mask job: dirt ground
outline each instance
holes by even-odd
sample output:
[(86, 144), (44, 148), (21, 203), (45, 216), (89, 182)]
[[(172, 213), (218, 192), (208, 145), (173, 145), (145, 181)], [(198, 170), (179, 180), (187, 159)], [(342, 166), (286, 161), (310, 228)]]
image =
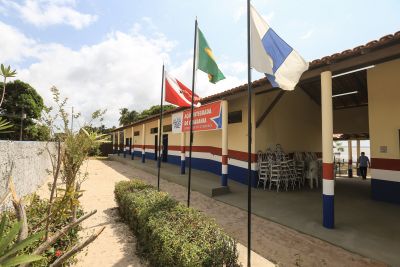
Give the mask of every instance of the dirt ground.
[[(103, 226), (106, 227), (99, 237), (81, 252), (77, 255), (78, 263), (74, 266), (85, 267), (101, 267), (105, 266), (122, 267), (143, 267), (148, 265), (142, 262), (135, 253), (136, 240), (132, 232), (126, 224), (120, 221), (113, 193), (115, 183), (124, 180), (129, 180), (125, 176), (118, 173), (101, 161), (95, 160), (90, 160), (88, 165), (89, 179), (83, 183), (82, 188), (85, 192), (80, 200), (85, 212), (89, 212), (96, 209), (98, 212), (86, 220), (82, 224), (83, 230), (79, 236), (83, 239), (88, 237)], [(43, 185), (37, 192), (42, 197), (48, 197), (48, 192), (47, 185)]]
[[(124, 223), (120, 222), (113, 194), (114, 184), (119, 181), (134, 178), (139, 178), (151, 184), (156, 185), (156, 177), (141, 170), (118, 162), (105, 160), (90, 160), (88, 167), (89, 178), (83, 185), (83, 190), (86, 190), (81, 200), (83, 207), (87, 212), (94, 209), (99, 212), (84, 222), (83, 227), (86, 235), (90, 234), (101, 226), (106, 226), (104, 232), (84, 251), (78, 255), (79, 262), (78, 266), (146, 266), (135, 254), (135, 238), (129, 229)], [(326, 242), (303, 234), (281, 225), (256, 216), (252, 216), (253, 229), (252, 236), (252, 248), (262, 256), (280, 266), (350, 266), (354, 267), (363, 266), (387, 266), (380, 263), (350, 252)], [(192, 192), (191, 197), (192, 207), (199, 209), (211, 217), (215, 218), (216, 222), (229, 234), (246, 246), (247, 236), (247, 213), (241, 209), (222, 203), (197, 192)], [(168, 192), (178, 200), (186, 203), (187, 191), (184, 187), (161, 179), (161, 189)], [(258, 264), (254, 261), (252, 266), (265, 266), (265, 264)], [(247, 262), (243, 258), (241, 262)]]

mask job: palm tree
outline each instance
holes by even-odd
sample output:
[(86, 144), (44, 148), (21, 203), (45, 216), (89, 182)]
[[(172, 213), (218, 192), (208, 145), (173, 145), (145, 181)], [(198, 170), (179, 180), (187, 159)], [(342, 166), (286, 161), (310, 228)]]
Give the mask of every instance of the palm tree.
[(13, 126), (13, 125), (5, 119), (4, 119), (0, 117), (0, 134), (3, 133), (8, 133), (12, 131), (7, 130)]
[(6, 67), (5, 68), (3, 64), (1, 64), (0, 71), (0, 75), (3, 76), (3, 88), (2, 95), (0, 101), (0, 108), (2, 104), (4, 99), (6, 87), (6, 82), (7, 78), (14, 77), (15, 77), (16, 73), (16, 70), (11, 70), (11, 68), (10, 66)]

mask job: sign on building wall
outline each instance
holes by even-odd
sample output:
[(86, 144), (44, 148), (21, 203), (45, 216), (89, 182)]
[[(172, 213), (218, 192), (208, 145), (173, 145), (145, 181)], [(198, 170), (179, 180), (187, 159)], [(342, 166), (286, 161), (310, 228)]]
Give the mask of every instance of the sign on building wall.
[[(219, 101), (202, 106), (194, 109), (193, 122), (193, 131), (205, 131), (221, 129), (222, 127), (222, 109), (221, 102)], [(175, 133), (186, 132), (190, 132), (190, 117), (191, 113), (190, 109), (181, 112), (172, 114), (172, 131)]]

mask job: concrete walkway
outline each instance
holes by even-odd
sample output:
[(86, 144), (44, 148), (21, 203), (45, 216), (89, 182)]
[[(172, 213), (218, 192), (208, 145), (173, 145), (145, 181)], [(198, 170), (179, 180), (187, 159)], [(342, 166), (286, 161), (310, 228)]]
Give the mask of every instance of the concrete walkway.
[[(278, 193), (257, 189), (253, 191), (253, 221), (253, 250), (270, 260), (285, 266), (387, 266), (381, 262), (352, 253), (324, 241), (311, 237), (313, 235), (321, 239), (336, 238), (335, 242), (345, 241), (344, 245), (352, 245), (349, 240), (353, 240), (353, 246), (369, 247), (369, 243), (365, 244), (359, 243), (358, 236), (351, 227), (343, 227), (339, 215), (337, 221), (338, 230), (327, 230), (321, 227), (321, 195), (320, 190), (309, 190), (293, 192), (284, 192)], [(247, 214), (245, 210), (247, 203), (246, 186), (229, 181), (232, 192), (233, 193), (213, 198), (215, 207), (198, 202), (199, 200), (193, 201), (193, 206), (204, 211), (216, 220), (224, 229), (241, 243), (246, 244), (247, 238)], [(138, 160), (132, 160), (119, 156), (113, 155), (110, 157), (123, 163), (129, 167), (118, 166), (111, 162), (107, 163), (118, 171), (131, 172), (132, 177), (139, 177), (155, 184), (157, 171), (155, 161), (149, 159), (144, 165)], [(207, 194), (211, 184), (219, 185), (219, 177), (207, 172), (193, 170), (192, 190)], [(168, 164), (163, 164), (161, 177), (186, 187), (187, 176), (178, 174), (179, 166)], [(174, 186), (162, 180), (161, 186), (162, 190), (169, 192)], [(175, 196), (185, 202), (186, 196), (185, 191)], [(364, 255), (378, 259), (372, 250)], [(221, 202), (227, 203), (221, 212)], [(297, 231), (285, 227), (281, 224), (288, 225)], [(386, 253), (394, 259), (396, 254)], [(307, 235), (301, 234), (299, 231), (309, 234)], [(386, 259), (382, 261), (392, 263)], [(193, 191), (192, 195), (198, 193)], [(273, 223), (272, 220), (280, 223)], [(386, 246), (386, 242), (381, 245)], [(364, 225), (368, 225), (367, 221)]]

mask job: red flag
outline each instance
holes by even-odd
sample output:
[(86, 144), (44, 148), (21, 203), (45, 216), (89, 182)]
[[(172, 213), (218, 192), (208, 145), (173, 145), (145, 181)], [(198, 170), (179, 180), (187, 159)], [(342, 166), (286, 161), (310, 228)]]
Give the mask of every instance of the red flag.
[[(192, 91), (188, 88), (182, 83), (176, 79), (172, 77), (166, 72), (165, 73), (165, 101), (166, 101), (172, 104), (182, 107), (191, 107)], [(199, 100), (200, 100), (199, 96), (195, 94), (194, 97), (194, 106), (198, 107), (199, 106), (200, 106)]]

